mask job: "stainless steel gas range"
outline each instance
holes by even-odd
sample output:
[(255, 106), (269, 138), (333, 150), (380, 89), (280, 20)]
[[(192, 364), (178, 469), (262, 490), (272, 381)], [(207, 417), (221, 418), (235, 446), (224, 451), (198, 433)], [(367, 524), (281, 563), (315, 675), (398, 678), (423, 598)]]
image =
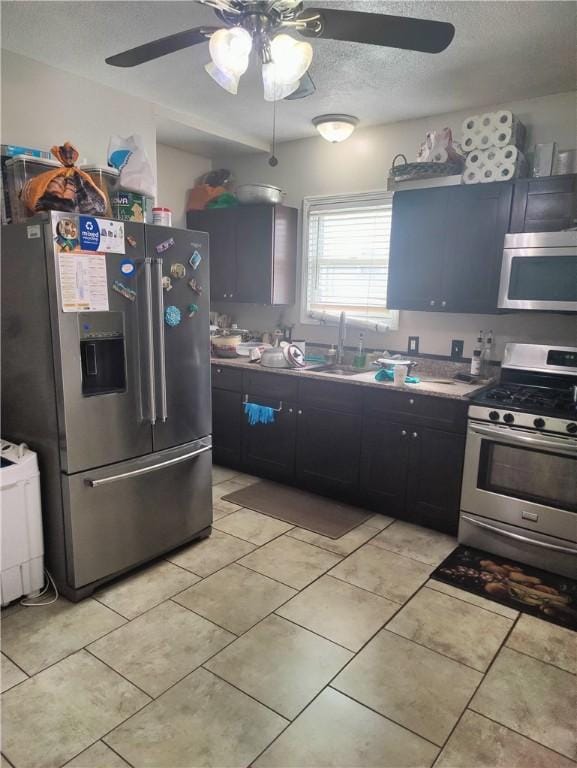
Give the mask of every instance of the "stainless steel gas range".
[(468, 424), (459, 531), (459, 542), (566, 576), (577, 577), (577, 348), (509, 343), (506, 347), (500, 382), (474, 398), (468, 412)]

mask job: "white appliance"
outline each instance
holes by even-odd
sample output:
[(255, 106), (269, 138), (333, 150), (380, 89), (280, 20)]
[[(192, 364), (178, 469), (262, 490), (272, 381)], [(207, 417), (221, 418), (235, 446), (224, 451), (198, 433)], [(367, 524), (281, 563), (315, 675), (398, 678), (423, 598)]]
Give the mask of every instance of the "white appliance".
[(41, 502), (40, 497), (40, 485), (37, 455), (23, 443), (18, 445), (2, 440), (1, 445), (0, 492), (1, 550), (1, 602), (3, 606), (24, 595), (33, 596), (42, 589), (44, 582), (44, 569)]
[(577, 312), (577, 230), (565, 230), (557, 232), (548, 232), (509, 234), (505, 236), (498, 302), (499, 309), (518, 310), (538, 310), (564, 312)]

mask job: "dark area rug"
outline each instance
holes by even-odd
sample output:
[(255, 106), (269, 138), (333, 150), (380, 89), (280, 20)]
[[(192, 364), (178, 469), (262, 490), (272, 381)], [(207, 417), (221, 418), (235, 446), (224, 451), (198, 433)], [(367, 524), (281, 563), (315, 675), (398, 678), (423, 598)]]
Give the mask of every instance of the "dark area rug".
[(440, 581), (558, 625), (577, 631), (577, 581), (570, 578), (549, 573), (530, 566), (479, 550), (470, 547), (458, 546), (432, 573), (430, 578)]
[(352, 506), (347, 505), (298, 489), (268, 481), (260, 481), (225, 496), (223, 500), (254, 510), (283, 521), (333, 539), (339, 538), (370, 518), (372, 514)]

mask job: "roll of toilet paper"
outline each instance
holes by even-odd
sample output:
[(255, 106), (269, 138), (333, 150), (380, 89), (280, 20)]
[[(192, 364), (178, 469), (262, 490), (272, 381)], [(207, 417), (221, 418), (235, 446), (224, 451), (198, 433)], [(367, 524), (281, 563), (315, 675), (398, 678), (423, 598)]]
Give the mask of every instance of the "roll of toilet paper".
[(438, 147), (432, 150), (429, 157), (429, 161), (433, 162), (442, 163), (446, 163), (448, 160), (448, 155), (447, 150), (442, 147)]
[(498, 174), (499, 170), (497, 166), (492, 164), (486, 164), (480, 171), (480, 179), (481, 183), (489, 183), (495, 181), (499, 178)]
[(511, 162), (503, 162), (497, 169), (496, 177), (492, 180), (498, 180), (505, 181), (509, 179), (517, 177), (517, 167), (515, 163)]
[(481, 176), (482, 170), (474, 168), (466, 168), (466, 169), (463, 175), (463, 180), (464, 184), (476, 184), (481, 182)]
[(494, 121), (494, 117), (496, 116), (496, 113), (485, 113), (480, 116), (480, 132), (492, 131), (496, 125)]
[(480, 130), (480, 119), (481, 119), (479, 115), (473, 115), (468, 117), (463, 121), (462, 126), (462, 134), (477, 134)]
[(477, 146), (481, 149), (486, 149), (494, 145), (494, 135), (493, 130), (489, 129), (483, 131), (478, 135), (477, 140)]
[(501, 128), (512, 127), (515, 120), (513, 113), (509, 110), (501, 110), (493, 113), (493, 123), (496, 128)]
[(499, 149), (502, 158), (502, 162), (516, 163), (521, 154), (517, 147), (513, 145), (509, 144)]
[(461, 143), (462, 147), (465, 152), (470, 152), (478, 147), (477, 139), (479, 134), (474, 134), (470, 133), (472, 134), (463, 135)]
[(483, 150), (475, 149), (467, 155), (466, 160), (466, 168), (480, 168), (484, 165), (485, 161), (485, 151)]
[(489, 164), (498, 165), (504, 161), (503, 154), (502, 155), (503, 150), (497, 147), (491, 147), (483, 151), (484, 159), (484, 163)]
[(496, 146), (501, 148), (514, 143), (514, 131), (512, 127), (501, 127), (496, 130), (493, 136), (493, 141), (492, 143)]

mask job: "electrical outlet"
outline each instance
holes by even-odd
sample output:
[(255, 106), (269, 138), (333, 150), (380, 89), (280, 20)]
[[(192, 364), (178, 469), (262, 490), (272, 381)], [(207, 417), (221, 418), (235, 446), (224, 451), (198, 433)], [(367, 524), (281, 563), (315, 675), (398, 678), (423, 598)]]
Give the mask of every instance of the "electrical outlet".
[(407, 347), (409, 353), (417, 354), (419, 351), (419, 336), (409, 336), (408, 339), (408, 349)]
[(464, 345), (464, 341), (462, 340), (453, 339), (451, 343), (451, 359), (459, 360), (463, 357)]

